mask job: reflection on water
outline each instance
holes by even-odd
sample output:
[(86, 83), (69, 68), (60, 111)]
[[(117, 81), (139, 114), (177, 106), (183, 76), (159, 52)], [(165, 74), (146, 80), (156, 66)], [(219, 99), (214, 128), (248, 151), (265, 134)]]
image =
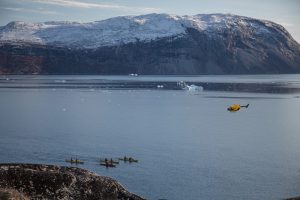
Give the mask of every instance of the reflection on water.
[[(69, 165), (64, 159), (76, 156), (86, 162), (83, 167), (99, 174), (115, 178), (131, 191), (151, 199), (193, 200), (207, 199), (280, 199), (299, 195), (300, 181), (300, 137), (299, 132), (300, 104), (299, 92), (289, 88), (297, 88), (297, 76), (293, 75), (289, 78), (265, 77), (263, 82), (258, 77), (219, 78), (209, 77), (202, 81), (203, 77), (122, 77), (74, 76), (16, 76), (2, 77), (0, 83), (0, 152), (0, 162), (25, 162)], [(222, 85), (239, 84), (263, 84), (266, 89), (268, 84), (281, 84), (283, 89), (276, 93), (254, 92), (255, 87), (248, 93), (235, 92), (234, 90), (216, 91)], [(99, 159), (105, 157), (117, 158), (125, 155), (140, 159), (138, 164), (123, 163), (113, 169), (107, 169), (99, 165)], [(204, 91), (196, 94), (174, 88), (180, 80), (204, 86)], [(233, 103), (250, 104), (249, 108), (233, 113), (227, 111), (227, 107)], [(158, 83), (165, 87), (157, 88)], [(242, 83), (243, 78), (248, 80)]]

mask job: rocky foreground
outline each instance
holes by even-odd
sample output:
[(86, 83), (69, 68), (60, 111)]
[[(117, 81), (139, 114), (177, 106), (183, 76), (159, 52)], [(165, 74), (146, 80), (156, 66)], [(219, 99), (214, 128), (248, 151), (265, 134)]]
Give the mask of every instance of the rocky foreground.
[(99, 176), (96, 174), (80, 168), (72, 167), (66, 167), (50, 165), (28, 164), (0, 164), (0, 199), (20, 199), (24, 200), (31, 199), (52, 199), (97, 200), (142, 200), (143, 198), (129, 192), (116, 181), (110, 178)]

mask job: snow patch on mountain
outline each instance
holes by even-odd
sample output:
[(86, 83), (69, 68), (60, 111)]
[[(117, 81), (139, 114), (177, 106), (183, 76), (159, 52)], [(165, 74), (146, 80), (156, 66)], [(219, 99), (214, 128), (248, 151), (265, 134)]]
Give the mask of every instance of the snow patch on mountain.
[(46, 45), (60, 46), (74, 48), (96, 48), (104, 46), (111, 46), (124, 44), (133, 42), (142, 41), (146, 42), (160, 38), (171, 37), (181, 37), (185, 35), (188, 28), (193, 28), (202, 31), (217, 32), (225, 29), (229, 29), (233, 31), (240, 31), (241, 27), (251, 29), (259, 34), (263, 34), (269, 32), (269, 28), (273, 27), (273, 23), (266, 21), (260, 21), (250, 18), (228, 14), (202, 14), (191, 16), (183, 16), (163, 14), (147, 14), (149, 15), (116, 17), (105, 20), (87, 23), (69, 22), (50, 22), (38, 23), (12, 22), (0, 28), (0, 42), (19, 42), (36, 43)]

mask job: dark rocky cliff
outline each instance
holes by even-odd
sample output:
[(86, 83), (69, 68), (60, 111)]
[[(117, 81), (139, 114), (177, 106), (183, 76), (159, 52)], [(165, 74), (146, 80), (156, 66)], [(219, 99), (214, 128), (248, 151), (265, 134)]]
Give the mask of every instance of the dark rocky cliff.
[(22, 41), (14, 42), (9, 42), (5, 41), (0, 44), (0, 73), (5, 74), (111, 74), (128, 74), (132, 73), (162, 75), (185, 75), (208, 74), (239, 74), (300, 73), (300, 46), (282, 26), (271, 22), (258, 20), (250, 18), (241, 18), (234, 16), (231, 20), (230, 24), (220, 26), (215, 25), (210, 28), (204, 30), (200, 30), (194, 27), (186, 27), (184, 36), (170, 36), (147, 41), (136, 40), (135, 42), (123, 43), (122, 42), (116, 45), (102, 46), (93, 49), (85, 48), (74, 48), (52, 45), (54, 44), (44, 45)]
[(21, 196), (20, 199), (46, 199), (91, 200), (142, 200), (142, 198), (127, 191), (118, 183), (113, 179), (106, 177), (102, 177), (83, 169), (71, 167), (63, 167), (48, 165), (20, 164), (0, 164), (0, 198), (9, 197), (10, 195)]

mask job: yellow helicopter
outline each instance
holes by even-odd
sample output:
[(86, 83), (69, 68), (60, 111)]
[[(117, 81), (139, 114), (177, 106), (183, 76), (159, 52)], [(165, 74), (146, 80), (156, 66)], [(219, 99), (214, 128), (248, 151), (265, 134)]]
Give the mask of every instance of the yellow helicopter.
[(246, 105), (234, 104), (230, 106), (226, 109), (231, 112), (235, 112), (239, 110), (241, 109), (239, 108), (245, 107), (243, 108), (248, 108), (249, 104)]

